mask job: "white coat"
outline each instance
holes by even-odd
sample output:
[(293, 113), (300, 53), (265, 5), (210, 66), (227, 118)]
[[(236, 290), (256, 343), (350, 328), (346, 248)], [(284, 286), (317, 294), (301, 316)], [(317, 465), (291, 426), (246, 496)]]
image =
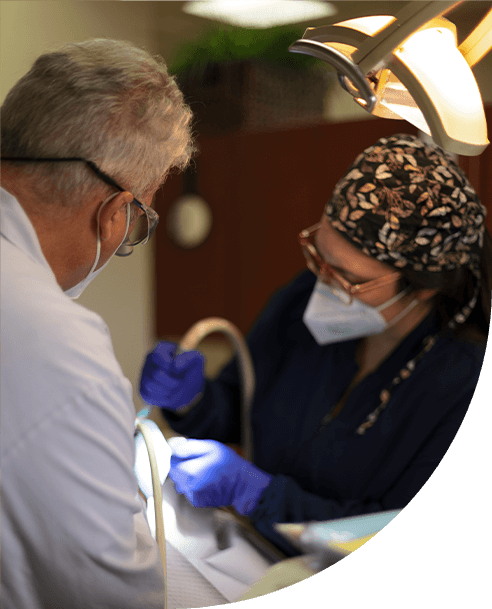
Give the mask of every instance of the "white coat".
[(18, 201), (2, 188), (1, 265), (1, 329), (2, 351), (1, 384), (2, 414), (1, 456), (2, 474), (2, 608), (7, 609), (88, 609), (162, 608), (164, 601), (164, 578), (157, 545), (151, 535), (137, 491), (137, 483), (134, 473), (134, 427), (135, 413), (130, 382), (125, 378), (115, 357), (108, 328), (100, 317), (68, 298), (59, 286), (43, 254), (33, 226)]

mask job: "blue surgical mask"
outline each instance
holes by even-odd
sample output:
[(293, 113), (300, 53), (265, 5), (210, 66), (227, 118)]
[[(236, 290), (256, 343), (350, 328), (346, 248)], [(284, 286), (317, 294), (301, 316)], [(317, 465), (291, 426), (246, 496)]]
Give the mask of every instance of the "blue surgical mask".
[[(109, 258), (107, 262), (96, 271), (96, 268), (100, 258), (101, 245), (99, 220), (102, 209), (106, 204), (120, 193), (115, 193), (106, 199), (101, 205), (98, 211), (97, 218), (97, 234), (96, 257), (91, 269), (86, 277), (80, 282), (71, 288), (63, 292), (72, 299), (78, 299), (82, 293), (92, 280), (107, 266), (114, 254)], [(130, 205), (128, 202), (127, 207), (127, 221), (125, 235), (119, 247), (114, 251), (116, 252), (126, 239), (128, 232), (130, 220)]]
[(409, 292), (411, 288), (407, 288), (386, 302), (375, 308), (354, 298), (350, 304), (344, 304), (333, 292), (330, 286), (318, 279), (303, 316), (303, 321), (319, 345), (345, 341), (381, 333), (395, 324), (407, 314), (419, 302), (416, 298), (402, 311), (389, 322), (381, 315), (381, 311), (395, 303)]

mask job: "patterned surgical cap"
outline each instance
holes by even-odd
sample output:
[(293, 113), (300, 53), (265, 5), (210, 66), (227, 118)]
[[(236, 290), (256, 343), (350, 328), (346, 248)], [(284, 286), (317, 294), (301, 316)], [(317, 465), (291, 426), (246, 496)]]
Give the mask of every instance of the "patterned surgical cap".
[(412, 135), (399, 134), (381, 139), (358, 156), (346, 174), (337, 184), (325, 211), (332, 225), (363, 252), (398, 269), (407, 268), (417, 271), (440, 272), (462, 267), (469, 268), (477, 275), (483, 242), (485, 210), (467, 177), (447, 153), (437, 147), (425, 144)]

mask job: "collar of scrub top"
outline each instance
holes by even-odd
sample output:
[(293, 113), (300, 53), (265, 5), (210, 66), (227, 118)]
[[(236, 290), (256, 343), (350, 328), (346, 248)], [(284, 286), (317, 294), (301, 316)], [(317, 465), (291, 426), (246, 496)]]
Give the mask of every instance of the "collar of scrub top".
[[(2, 157), (1, 161), (26, 162), (50, 162), (54, 163), (59, 162), (83, 162), (102, 180), (107, 184), (114, 187), (122, 193), (128, 190), (121, 187), (116, 181), (103, 171), (92, 161), (79, 157), (57, 158)], [(138, 199), (134, 198), (132, 202), (143, 211), (147, 219), (147, 234), (142, 238), (132, 242), (127, 238), (117, 251), (116, 255), (122, 257), (130, 255), (133, 251), (133, 247), (139, 244), (146, 244), (152, 235), (159, 221), (159, 215), (150, 207), (141, 203)]]

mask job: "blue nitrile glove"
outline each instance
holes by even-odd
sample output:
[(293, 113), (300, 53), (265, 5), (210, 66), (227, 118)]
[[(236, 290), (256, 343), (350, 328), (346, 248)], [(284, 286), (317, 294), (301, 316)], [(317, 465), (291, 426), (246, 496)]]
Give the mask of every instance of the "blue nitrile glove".
[(239, 514), (247, 516), (254, 510), (263, 492), (272, 480), (271, 476), (235, 453), (232, 449), (217, 441), (188, 439), (181, 438), (171, 438), (169, 442), (172, 452), (169, 476), (174, 482), (177, 492), (185, 495), (194, 507), (216, 507), (233, 506)]
[(196, 351), (188, 351), (175, 355), (177, 347), (175, 343), (169, 342), (160, 342), (147, 356), (142, 372), (140, 384), (140, 392), (143, 399), (149, 404), (175, 411), (191, 403), (203, 389), (205, 381), (204, 376), (204, 358), (202, 354)]

